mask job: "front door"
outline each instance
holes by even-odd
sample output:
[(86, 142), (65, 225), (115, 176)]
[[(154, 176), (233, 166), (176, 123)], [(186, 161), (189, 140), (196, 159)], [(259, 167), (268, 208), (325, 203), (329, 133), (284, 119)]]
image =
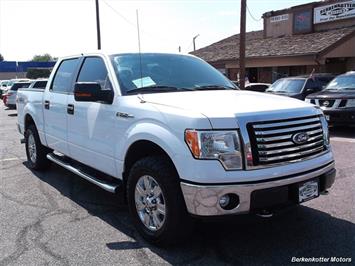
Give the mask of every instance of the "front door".
[(71, 90), (74, 74), (78, 66), (79, 61), (78, 57), (73, 59), (63, 60), (57, 69), (49, 89), (45, 91), (43, 104), (44, 116), (44, 125), (47, 143), (49, 147), (66, 155), (68, 155), (67, 136), (67, 104), (68, 92)]
[[(75, 101), (73, 93), (68, 96), (68, 104), (73, 110), (68, 116), (68, 141), (70, 157), (94, 168), (113, 176), (116, 175), (114, 155), (115, 144), (120, 136), (116, 132), (116, 125), (117, 121), (115, 110), (113, 104), (107, 104), (96, 102), (79, 102)], [(113, 90), (109, 77), (108, 72), (103, 59), (94, 55), (93, 57), (86, 57), (83, 62), (79, 73), (76, 82), (98, 82), (101, 86), (102, 90)]]

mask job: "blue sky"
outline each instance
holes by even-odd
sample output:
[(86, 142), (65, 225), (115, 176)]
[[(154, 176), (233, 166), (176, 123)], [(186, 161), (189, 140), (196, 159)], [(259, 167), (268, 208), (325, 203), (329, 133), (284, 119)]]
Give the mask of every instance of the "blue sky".
[[(141, 32), (141, 51), (177, 52), (180, 45), (183, 53), (192, 51), (192, 39), (196, 34), (200, 35), (196, 40), (197, 49), (239, 32), (239, 24), (240, 0), (207, 0), (203, 1), (197, 0), (164, 0), (156, 1), (148, 0), (142, 1), (128, 0), (100, 0), (101, 29), (102, 33), (102, 48), (110, 52), (134, 52), (138, 51), (136, 24), (136, 10), (139, 9), (139, 16)], [(7, 60), (27, 60), (36, 54), (49, 53), (55, 56), (62, 56), (96, 50), (95, 0), (0, 0), (0, 51)], [(262, 29), (264, 23), (260, 19), (262, 14), (268, 11), (281, 9), (309, 2), (301, 0), (288, 1), (284, 0), (248, 0), (247, 5), (255, 20), (247, 13), (247, 31)]]

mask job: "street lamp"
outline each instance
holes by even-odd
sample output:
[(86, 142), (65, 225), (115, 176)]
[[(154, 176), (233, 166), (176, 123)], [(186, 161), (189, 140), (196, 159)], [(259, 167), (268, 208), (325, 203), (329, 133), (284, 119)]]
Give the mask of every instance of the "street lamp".
[(196, 46), (195, 41), (198, 36), (199, 38), (199, 34), (197, 34), (197, 35), (193, 37), (193, 50), (195, 51), (196, 50)]

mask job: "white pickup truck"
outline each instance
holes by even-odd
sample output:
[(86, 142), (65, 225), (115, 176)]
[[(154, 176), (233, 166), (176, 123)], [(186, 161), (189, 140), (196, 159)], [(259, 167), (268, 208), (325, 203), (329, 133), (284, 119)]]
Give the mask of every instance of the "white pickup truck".
[(241, 91), (219, 72), (201, 59), (187, 55), (150, 53), (136, 54), (114, 54), (92, 53), (58, 59), (44, 91), (34, 90), (19, 90), (17, 98), (18, 120), (18, 129), (24, 136), (29, 167), (38, 170), (45, 168), (51, 161), (104, 189), (113, 193), (120, 189), (124, 191), (133, 221), (138, 231), (148, 240), (157, 244), (166, 244), (180, 240), (191, 232), (193, 217), (205, 217), (252, 213), (270, 214), (276, 209), (289, 204), (298, 204), (317, 197), (331, 187), (335, 178), (334, 160), (329, 142), (328, 127), (322, 111), (314, 106), (298, 100), (255, 92)]

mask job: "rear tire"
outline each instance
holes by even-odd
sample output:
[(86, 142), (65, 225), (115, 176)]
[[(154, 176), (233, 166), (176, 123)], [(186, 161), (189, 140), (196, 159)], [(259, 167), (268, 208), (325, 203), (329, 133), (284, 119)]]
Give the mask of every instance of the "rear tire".
[[(134, 164), (130, 172), (127, 182), (127, 198), (129, 210), (135, 226), (139, 233), (148, 241), (157, 245), (165, 246), (177, 243), (185, 239), (191, 233), (193, 226), (191, 217), (188, 215), (180, 187), (179, 177), (175, 169), (165, 157), (161, 156), (154, 156), (141, 159)], [(147, 187), (148, 182), (151, 185)]]
[(51, 150), (41, 144), (37, 129), (36, 129), (35, 125), (31, 124), (32, 125), (29, 125), (25, 132), (25, 139), (26, 153), (29, 167), (32, 169), (37, 170), (41, 170), (45, 169), (50, 165), (50, 161), (49, 161), (46, 156), (50, 151)]

